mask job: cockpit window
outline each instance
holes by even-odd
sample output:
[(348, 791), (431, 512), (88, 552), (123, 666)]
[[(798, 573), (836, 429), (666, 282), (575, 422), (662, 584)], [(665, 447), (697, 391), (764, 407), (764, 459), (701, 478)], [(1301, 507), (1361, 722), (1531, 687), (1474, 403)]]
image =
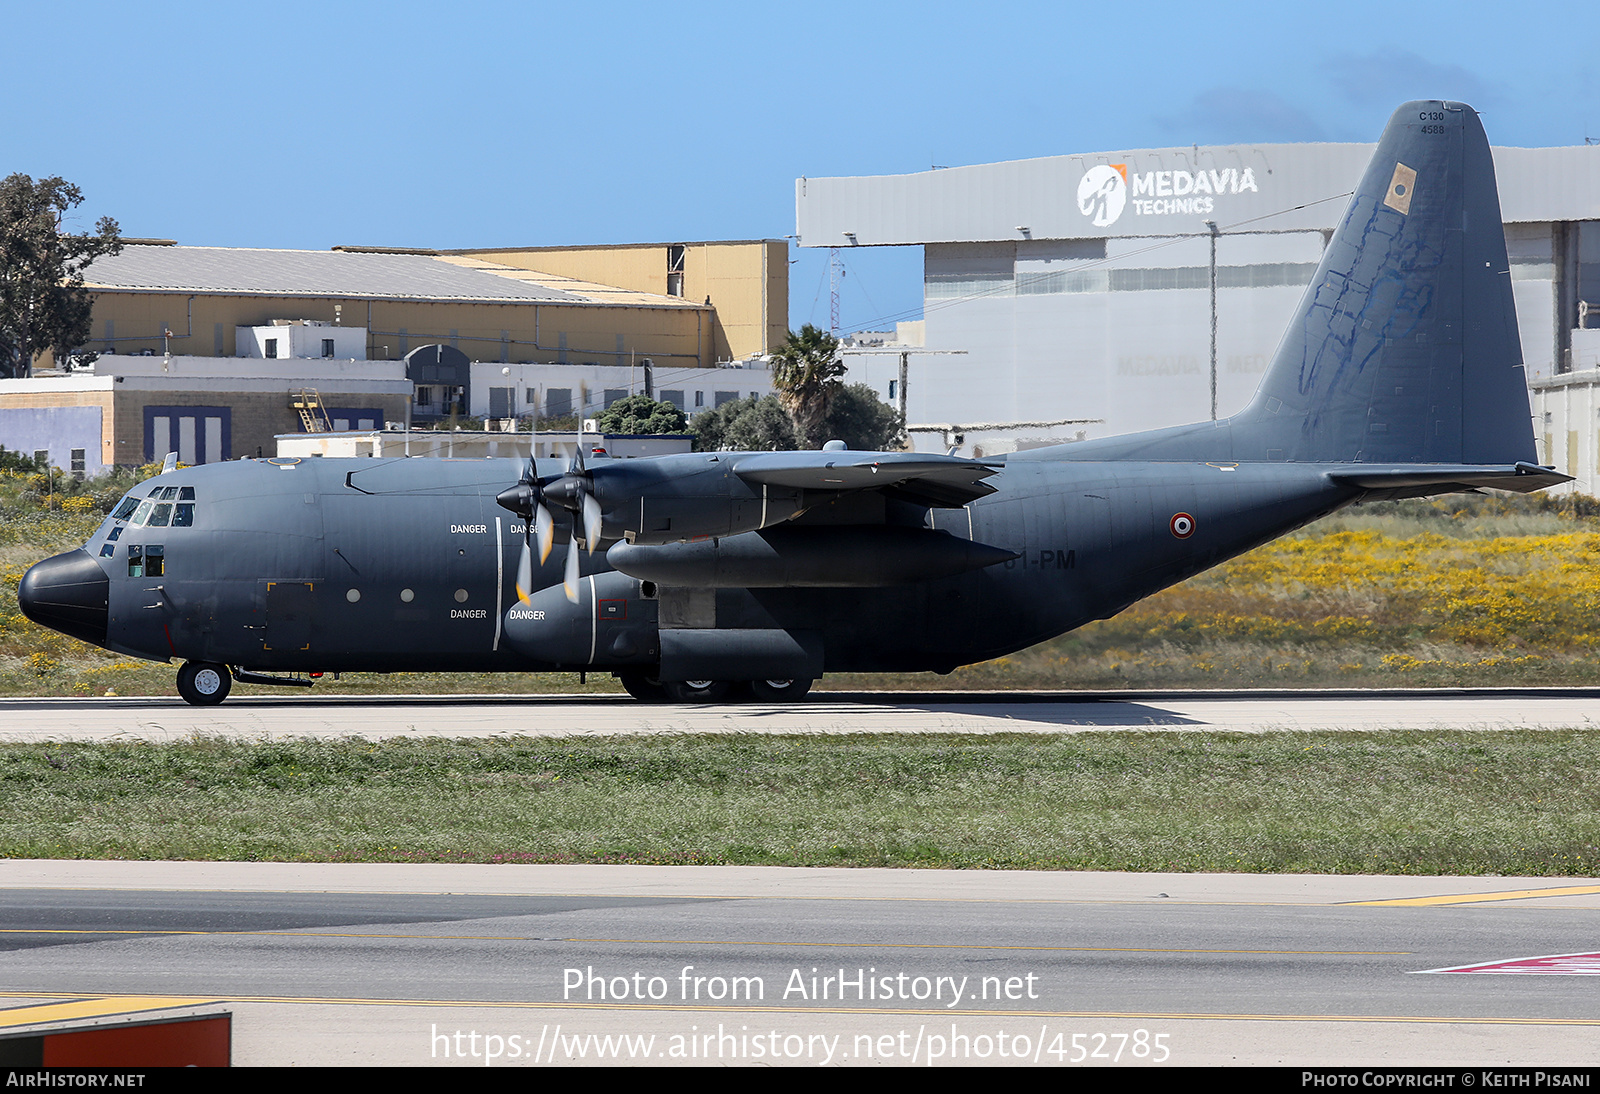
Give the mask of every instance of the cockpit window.
[[(194, 523), (196, 490), (191, 486), (156, 486), (144, 500), (132, 495), (125, 497), (111, 514), (110, 521), (126, 521), (131, 527), (165, 527), (192, 527)], [(181, 500), (174, 505), (174, 498)], [(115, 533), (108, 538), (116, 539)]]

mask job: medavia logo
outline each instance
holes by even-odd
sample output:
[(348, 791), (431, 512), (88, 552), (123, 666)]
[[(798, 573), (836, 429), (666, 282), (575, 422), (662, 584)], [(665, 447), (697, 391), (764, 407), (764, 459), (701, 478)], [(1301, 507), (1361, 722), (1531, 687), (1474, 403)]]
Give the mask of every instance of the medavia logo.
[(1215, 196), (1258, 193), (1258, 185), (1252, 167), (1239, 168), (1147, 171), (1129, 176), (1126, 164), (1102, 164), (1090, 168), (1081, 178), (1077, 192), (1079, 210), (1097, 226), (1106, 227), (1116, 222), (1131, 203), (1133, 216), (1210, 215), (1216, 210)]
[(1122, 215), (1127, 199), (1127, 186), (1124, 164), (1109, 165), (1103, 164), (1091, 168), (1081, 179), (1077, 193), (1078, 206), (1083, 214), (1090, 217), (1096, 226), (1105, 227), (1111, 225)]

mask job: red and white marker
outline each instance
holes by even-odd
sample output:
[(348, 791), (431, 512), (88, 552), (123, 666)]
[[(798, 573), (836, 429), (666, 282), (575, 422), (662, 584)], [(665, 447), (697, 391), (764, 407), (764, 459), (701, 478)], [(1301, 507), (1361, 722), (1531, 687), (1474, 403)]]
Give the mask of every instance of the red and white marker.
[(1194, 533), (1196, 525), (1195, 518), (1186, 512), (1180, 512), (1173, 515), (1170, 520), (1169, 527), (1173, 536), (1179, 539), (1187, 539)]
[(1470, 965), (1424, 970), (1431, 973), (1553, 974), (1562, 975), (1600, 975), (1600, 953), (1583, 953), (1540, 956), (1496, 961)]

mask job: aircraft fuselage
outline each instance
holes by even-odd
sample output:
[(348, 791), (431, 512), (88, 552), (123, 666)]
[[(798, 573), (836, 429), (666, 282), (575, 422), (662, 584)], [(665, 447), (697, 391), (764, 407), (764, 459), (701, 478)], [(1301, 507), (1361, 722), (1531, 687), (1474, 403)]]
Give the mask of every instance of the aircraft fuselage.
[[(591, 636), (591, 650), (541, 659), (510, 633), (531, 623), (506, 617), (518, 607), (513, 578), (523, 537), (522, 519), (496, 506), (495, 496), (521, 472), (521, 460), (312, 460), (294, 462), (255, 460), (169, 472), (134, 491), (140, 497), (169, 484), (194, 490), (192, 524), (156, 527), (108, 519), (84, 548), (108, 577), (105, 647), (140, 657), (210, 662), (270, 671), (532, 671), (651, 663), (646, 641), (633, 657), (610, 655), (606, 632)], [(849, 588), (849, 559), (840, 559), (840, 587), (678, 588), (616, 574), (602, 551), (580, 553), (580, 575), (604, 579), (597, 600), (625, 600), (615, 625), (592, 603), (596, 627), (657, 625), (667, 628), (804, 632), (818, 635), (826, 671), (941, 670), (1010, 653), (1099, 618), (1359, 497), (1308, 465), (1030, 461), (1011, 461), (991, 480), (998, 492), (959, 508), (926, 508), (869, 495), (829, 498), (782, 527), (836, 530), (904, 525), (1002, 549), (1016, 557), (945, 578)], [(552, 555), (535, 574), (534, 589), (559, 588), (568, 541), (563, 522)], [(347, 485), (351, 473), (378, 471), (392, 468), (385, 485), (364, 474), (368, 491)]]

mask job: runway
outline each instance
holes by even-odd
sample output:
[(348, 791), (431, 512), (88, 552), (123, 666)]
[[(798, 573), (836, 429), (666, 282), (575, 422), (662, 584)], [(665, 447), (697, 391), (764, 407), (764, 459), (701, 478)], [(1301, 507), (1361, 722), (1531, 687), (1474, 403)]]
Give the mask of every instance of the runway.
[(10, 1005), (109, 993), (157, 993), (225, 1003), (234, 1013), (237, 1064), (543, 1065), (576, 1063), (1205, 1065), (1594, 1065), (1600, 1055), (1600, 1007), (1582, 961), (1560, 958), (1543, 972), (1437, 972), (1428, 970), (1594, 950), (1600, 915), (1600, 882), (1570, 879), (1350, 877), (571, 866), (335, 865), (12, 861), (0, 864), (0, 1002)]
[[(1590, 977), (1600, 969), (1600, 882), (1587, 879), (1351, 877), (677, 867), (11, 861), (0, 861), (0, 1007), (111, 994), (168, 994), (232, 1009), (236, 1063), (545, 1066), (572, 1064), (867, 1064), (1592, 1066), (1600, 1062), (1600, 1007)], [(797, 706), (646, 706), (615, 697), (250, 697), (207, 710), (164, 699), (0, 700), (4, 739), (163, 740), (224, 733), (249, 737), (658, 733), (1063, 732), (1330, 729), (1545, 729), (1596, 724), (1600, 692), (1547, 690), (1400, 693), (827, 695)]]
[(218, 707), (192, 707), (175, 698), (0, 699), (0, 741), (135, 739), (157, 741), (212, 734), (250, 738), (443, 736), (460, 737), (714, 733), (1050, 733), (1130, 730), (1269, 732), (1279, 730), (1484, 729), (1547, 729), (1600, 726), (1600, 691), (1589, 689), (1441, 689), (1429, 691), (1370, 692), (974, 693), (820, 694), (803, 704), (645, 705), (621, 696), (279, 696), (235, 698)]

